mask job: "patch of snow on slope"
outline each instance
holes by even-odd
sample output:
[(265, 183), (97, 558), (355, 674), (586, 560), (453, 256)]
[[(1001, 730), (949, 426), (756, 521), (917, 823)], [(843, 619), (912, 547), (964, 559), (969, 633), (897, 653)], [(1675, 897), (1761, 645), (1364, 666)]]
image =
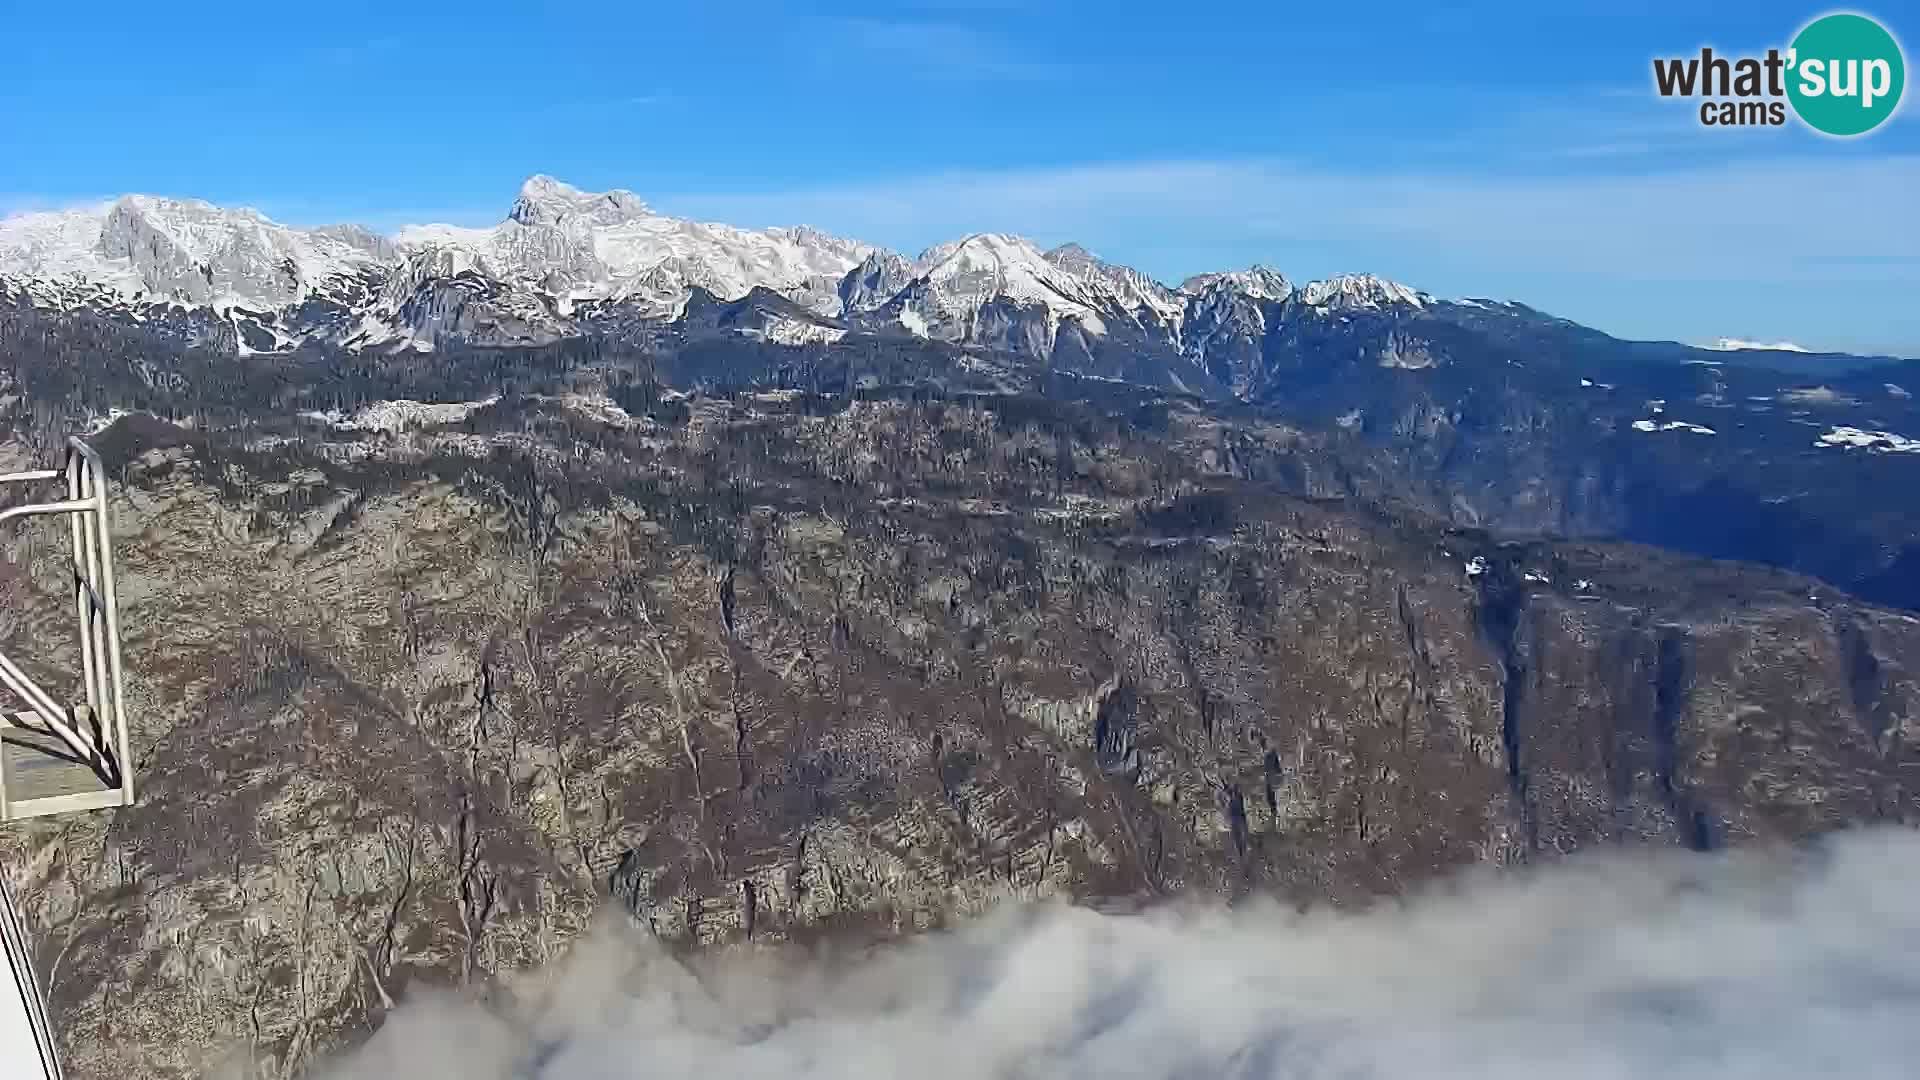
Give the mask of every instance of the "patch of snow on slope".
[(798, 319), (786, 318), (774, 318), (762, 329), (745, 331), (751, 336), (758, 336), (769, 342), (790, 345), (836, 342), (845, 337), (847, 330)]
[(302, 412), (303, 417), (324, 422), (342, 430), (365, 431), (380, 431), (395, 434), (408, 429), (430, 427), (461, 422), (473, 413), (496, 403), (498, 395), (480, 401), (459, 403), (426, 403), (405, 399), (377, 402), (362, 408), (349, 417), (336, 410)]
[(122, 418), (136, 414), (171, 424), (176, 427), (191, 430), (195, 425), (191, 419), (168, 420), (148, 410), (128, 410), (112, 406), (103, 414), (92, 415), (86, 422), (85, 429), (88, 438), (97, 437)]
[(1704, 435), (1713, 435), (1718, 434), (1714, 429), (1682, 421), (1659, 422), (1651, 420), (1637, 420), (1631, 425), (1635, 430), (1643, 432), (1682, 431), (1690, 433)]
[(639, 422), (619, 404), (604, 395), (591, 395), (568, 393), (560, 396), (559, 401), (566, 408), (586, 418), (618, 428), (629, 428)]
[(1717, 351), (1779, 351), (1805, 353), (1812, 351), (1788, 340), (1770, 343), (1764, 343), (1734, 338), (1723, 338), (1703, 347)]
[(1814, 446), (1864, 449), (1874, 453), (1920, 453), (1920, 441), (1893, 433), (1881, 431), (1869, 431), (1849, 426), (1835, 426), (1828, 432), (1818, 437)]
[(1789, 404), (1828, 406), (1855, 405), (1859, 403), (1856, 399), (1825, 386), (1794, 388), (1778, 395), (1781, 402)]

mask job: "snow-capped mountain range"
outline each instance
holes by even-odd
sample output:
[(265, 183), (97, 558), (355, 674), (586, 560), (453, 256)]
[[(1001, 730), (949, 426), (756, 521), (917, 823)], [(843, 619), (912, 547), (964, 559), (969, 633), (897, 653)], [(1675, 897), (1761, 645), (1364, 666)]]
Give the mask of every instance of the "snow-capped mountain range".
[[(909, 257), (806, 227), (751, 229), (690, 221), (657, 213), (631, 191), (586, 192), (543, 175), (526, 180), (503, 222), (488, 229), (422, 224), (384, 236), (354, 225), (302, 230), (275, 223), (254, 210), (221, 208), (196, 200), (130, 195), (105, 205), (0, 219), (0, 298), (49, 310), (86, 309), (145, 324), (149, 329), (244, 354), (319, 344), (352, 350), (431, 350), (446, 342), (523, 344), (673, 325), (696, 297), (740, 306), (721, 322), (730, 331), (788, 344), (832, 341), (851, 333), (889, 334), (1008, 349), (1038, 357), (1150, 355), (1241, 391), (1257, 377), (1261, 344), (1286, 321), (1341, 321), (1365, 313), (1413, 313), (1458, 306), (1372, 275), (1346, 275), (1297, 285), (1267, 267), (1198, 275), (1173, 288), (1072, 244), (1044, 251), (1022, 237), (982, 232)], [(1376, 357), (1383, 367), (1422, 367), (1422, 345), (1397, 338)], [(1508, 306), (1461, 300), (1481, 314)]]

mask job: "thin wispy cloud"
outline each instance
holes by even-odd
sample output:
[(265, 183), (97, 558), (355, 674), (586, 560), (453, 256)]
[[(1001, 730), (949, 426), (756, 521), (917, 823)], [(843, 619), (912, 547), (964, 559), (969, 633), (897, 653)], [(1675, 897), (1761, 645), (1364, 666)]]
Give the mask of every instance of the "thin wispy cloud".
[(912, 18), (866, 17), (832, 17), (818, 19), (815, 28), (822, 42), (835, 53), (835, 63), (853, 65), (878, 63), (902, 77), (948, 81), (1015, 80), (1023, 81), (1053, 78), (1061, 72), (1059, 65), (1043, 61), (995, 34), (953, 22)]

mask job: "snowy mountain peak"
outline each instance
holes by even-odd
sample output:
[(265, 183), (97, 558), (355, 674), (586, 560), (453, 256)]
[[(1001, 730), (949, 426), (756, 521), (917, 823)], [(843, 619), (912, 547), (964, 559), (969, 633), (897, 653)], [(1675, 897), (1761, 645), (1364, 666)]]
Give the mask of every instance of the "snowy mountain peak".
[(574, 198), (583, 194), (582, 190), (546, 174), (535, 174), (524, 180), (518, 192), (521, 199), (536, 201), (549, 198)]
[(1146, 274), (1131, 267), (1105, 261), (1077, 243), (1068, 243), (1046, 252), (1044, 256), (1050, 263), (1076, 276), (1109, 296), (1115, 304), (1143, 326), (1153, 322), (1168, 330), (1177, 330), (1183, 316), (1184, 302), (1180, 296)]
[(621, 189), (598, 193), (588, 192), (545, 175), (535, 175), (524, 182), (508, 215), (509, 220), (525, 225), (556, 225), (570, 217), (583, 217), (596, 224), (611, 224), (652, 213), (647, 204), (632, 192)]
[(945, 284), (952, 293), (980, 294), (981, 302), (1000, 294), (1017, 302), (1038, 303), (1054, 306), (1058, 303), (1082, 304), (1085, 300), (1079, 279), (1051, 264), (1031, 241), (1010, 234), (976, 233), (922, 255), (923, 277)]
[(798, 225), (772, 228), (767, 230), (768, 234), (798, 244), (816, 246), (824, 248), (852, 246), (867, 247), (857, 242), (846, 240), (809, 225)]
[(1044, 257), (1050, 262), (1076, 273), (1084, 273), (1103, 265), (1102, 261), (1090, 251), (1078, 243), (1070, 242), (1044, 252)]
[(1278, 271), (1257, 264), (1242, 270), (1200, 274), (1183, 281), (1179, 291), (1191, 295), (1198, 295), (1214, 289), (1224, 288), (1257, 300), (1284, 301), (1292, 295), (1294, 290), (1290, 281)]
[[(978, 233), (926, 250), (915, 264), (916, 278), (887, 305), (885, 310), (910, 333), (945, 340), (1001, 340), (1010, 332), (1019, 340), (1005, 339), (1007, 346), (1038, 353), (1049, 351), (1064, 321), (1071, 320), (1086, 332), (1100, 336), (1107, 328), (1098, 311), (1099, 295), (1079, 277), (1051, 263), (1029, 239), (1002, 233)], [(1040, 318), (1023, 322), (1017, 331), (1005, 322), (1007, 309), (1035, 312)], [(1001, 314), (987, 314), (990, 307)]]
[(837, 288), (843, 311), (855, 313), (873, 310), (887, 304), (916, 278), (914, 265), (900, 255), (885, 251), (874, 251), (843, 277)]
[(102, 206), (53, 213), (25, 215), (0, 221), (0, 273), (33, 279), (78, 281), (128, 301), (137, 298), (225, 309), (271, 310), (304, 300), (334, 277), (353, 274), (395, 256), (392, 245), (364, 230), (346, 226), (304, 231), (280, 225), (252, 208), (226, 209), (200, 200), (129, 195)]
[(64, 210), (28, 213), (0, 219), (0, 273), (28, 278), (51, 279), (81, 272), (92, 264), (104, 221), (113, 203)]
[(759, 230), (695, 222), (656, 213), (630, 191), (589, 192), (546, 175), (536, 175), (523, 183), (505, 221), (489, 230), (439, 225), (409, 226), (397, 238), (407, 250), (456, 249), (465, 253), (457, 262), (519, 288), (551, 296), (563, 314), (585, 300), (630, 300), (663, 314), (678, 310), (687, 289), (698, 286), (723, 299), (738, 299), (757, 286), (766, 286), (823, 313), (837, 313), (840, 302), (834, 291), (841, 278), (873, 248), (805, 227)]
[(1042, 257), (1050, 263), (1073, 274), (1086, 278), (1100, 278), (1124, 276), (1150, 281), (1145, 275), (1131, 268), (1106, 262), (1078, 243), (1067, 243), (1044, 252)]
[(1046, 260), (1036, 245), (1022, 237), (1010, 234), (981, 232), (972, 234), (926, 249), (915, 261), (916, 267), (923, 273), (931, 272), (958, 259), (957, 269), (1005, 263), (1022, 264), (1044, 264)]
[(1368, 274), (1343, 274), (1311, 282), (1300, 289), (1300, 298), (1307, 306), (1346, 309), (1365, 309), (1399, 305), (1424, 307), (1432, 298), (1407, 286)]

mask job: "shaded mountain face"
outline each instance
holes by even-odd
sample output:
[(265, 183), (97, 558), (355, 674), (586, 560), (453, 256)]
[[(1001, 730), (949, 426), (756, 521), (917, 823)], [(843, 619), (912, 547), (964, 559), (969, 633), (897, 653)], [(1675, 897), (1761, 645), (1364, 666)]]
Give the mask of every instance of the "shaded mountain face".
[(1911, 433), (1920, 429), (1909, 385), (1920, 371), (1914, 362), (1759, 358), (1665, 344), (1623, 342), (1516, 305), (1462, 302), (1355, 311), (1340, 319), (1269, 319), (1260, 359), (1234, 370), (1251, 371), (1243, 393), (1299, 424), (1344, 429), (1391, 456), (1460, 523), (1530, 533), (1623, 537), (1715, 557), (1765, 562), (1812, 574), (1883, 603), (1919, 608), (1920, 499), (1913, 494)]
[[(1360, 431), (1064, 371), (1011, 354), (860, 336), (796, 347), (735, 332), (805, 315), (791, 300), (694, 298), (681, 324), (640, 351), (589, 340), (533, 349), (242, 358), (174, 350), (111, 319), (3, 324), (9, 464), (44, 459), (65, 417), (93, 415), (110, 466), (142, 797), (123, 811), (14, 826), (0, 842), (42, 946), (73, 1076), (190, 1076), (220, 1062), (283, 1078), (327, 1049), (359, 1042), (397, 1002), (430, 986), (471, 984), (548, 959), (609, 903), (677, 945), (902, 933), (1035, 896), (1138, 901), (1190, 892), (1352, 901), (1398, 892), (1454, 866), (1527, 864), (1618, 841), (1699, 848), (1795, 839), (1859, 821), (1913, 821), (1920, 622), (1786, 572), (1591, 541), (1516, 540), (1451, 522), (1403, 451)], [(71, 655), (42, 648), (71, 607), (52, 547), (8, 538), (38, 587), (4, 643), (49, 674)], [(1462, 366), (1383, 367), (1361, 349), (1338, 364), (1424, 379)]]

